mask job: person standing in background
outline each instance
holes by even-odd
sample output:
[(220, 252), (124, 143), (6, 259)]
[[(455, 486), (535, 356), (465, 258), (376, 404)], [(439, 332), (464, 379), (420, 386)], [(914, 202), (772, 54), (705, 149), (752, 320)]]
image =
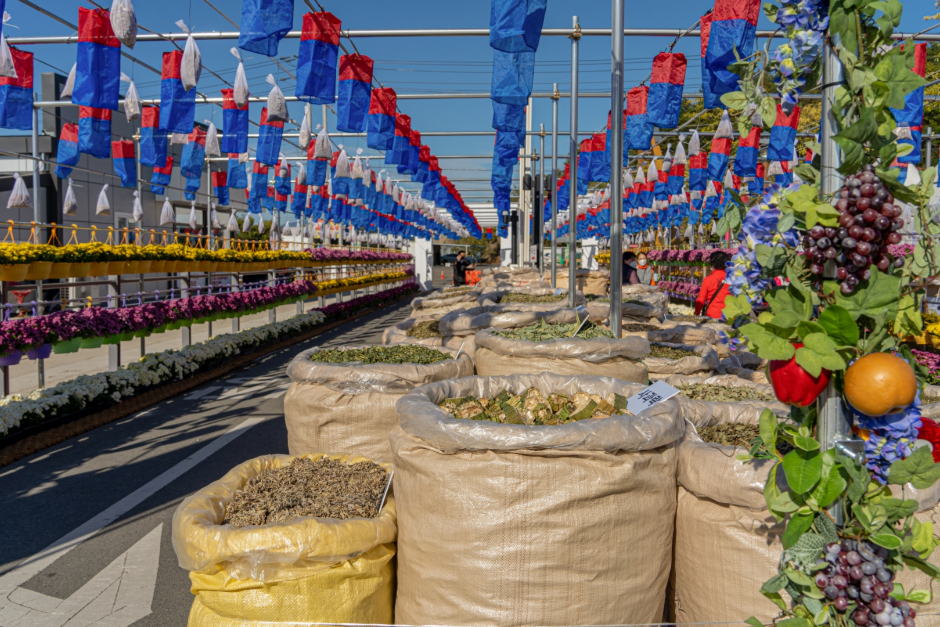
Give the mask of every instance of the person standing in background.
[(637, 261), (636, 272), (638, 277), (639, 283), (647, 285), (655, 285), (652, 268), (648, 265), (646, 253), (640, 252), (637, 256)]
[(703, 283), (695, 303), (695, 315), (702, 315), (721, 320), (726, 298), (731, 293), (725, 281), (726, 275), (725, 268), (731, 256), (722, 252), (711, 253), (709, 260), (713, 270), (710, 275), (704, 278)]
[(461, 250), (458, 254), (453, 268), (453, 282), (455, 286), (466, 286), (466, 271), (474, 269), (475, 265), (466, 258), (465, 252)]
[(622, 282), (623, 285), (634, 284), (639, 284), (640, 282), (636, 268), (636, 255), (632, 252), (628, 251), (623, 253), (623, 259)]

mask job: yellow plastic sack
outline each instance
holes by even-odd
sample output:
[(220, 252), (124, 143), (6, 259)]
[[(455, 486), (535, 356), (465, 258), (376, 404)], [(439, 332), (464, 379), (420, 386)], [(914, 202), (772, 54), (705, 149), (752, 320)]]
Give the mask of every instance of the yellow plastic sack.
[[(308, 517), (288, 522), (240, 528), (220, 524), (226, 504), (248, 480), (269, 469), (290, 464), (292, 456), (274, 455), (256, 458), (234, 468), (222, 478), (184, 500), (174, 514), (172, 542), (181, 567), (190, 571), (191, 591), (196, 595), (189, 618), (188, 627), (225, 627), (269, 625), (292, 622), (391, 624), (393, 617), (394, 571), (392, 560), (396, 553), (397, 523), (395, 501), (390, 494), (378, 518), (339, 520)], [(360, 456), (329, 456), (349, 464), (369, 459)], [(325, 455), (313, 454), (303, 456), (315, 460)]]

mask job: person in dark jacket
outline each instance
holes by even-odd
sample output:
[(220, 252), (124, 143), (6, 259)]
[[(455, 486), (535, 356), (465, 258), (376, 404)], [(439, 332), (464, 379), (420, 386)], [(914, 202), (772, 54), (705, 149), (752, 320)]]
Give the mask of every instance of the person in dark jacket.
[(470, 260), (466, 258), (465, 252), (461, 250), (457, 255), (457, 259), (454, 265), (453, 274), (453, 282), (455, 286), (466, 286), (466, 274), (467, 270), (473, 270), (475, 266)]
[(639, 284), (641, 282), (637, 273), (636, 266), (636, 255), (632, 252), (628, 251), (623, 253), (622, 284), (627, 285)]

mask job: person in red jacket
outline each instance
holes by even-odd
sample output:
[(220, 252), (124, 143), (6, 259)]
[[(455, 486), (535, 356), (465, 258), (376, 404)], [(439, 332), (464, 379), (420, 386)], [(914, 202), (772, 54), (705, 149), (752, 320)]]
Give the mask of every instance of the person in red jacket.
[(703, 314), (716, 319), (721, 319), (726, 297), (730, 294), (729, 288), (725, 281), (726, 274), (725, 269), (730, 256), (723, 252), (716, 252), (711, 254), (709, 260), (713, 270), (711, 274), (704, 279), (695, 304), (695, 315)]

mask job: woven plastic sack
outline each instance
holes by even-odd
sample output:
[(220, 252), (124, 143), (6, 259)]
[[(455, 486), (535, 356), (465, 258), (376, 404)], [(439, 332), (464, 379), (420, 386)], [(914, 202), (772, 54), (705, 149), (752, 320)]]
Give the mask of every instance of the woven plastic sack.
[(268, 121), (273, 122), (287, 122), (289, 118), (286, 102), (283, 93), (277, 84), (273, 74), (269, 74), (265, 81), (272, 86), (267, 98)]
[[(398, 423), (394, 408), (397, 400), (417, 386), (436, 381), (473, 375), (473, 361), (465, 353), (454, 359), (427, 365), (405, 364), (335, 364), (312, 362), (309, 356), (323, 349), (315, 348), (299, 353), (288, 366), (287, 373), (293, 382), (285, 396), (284, 407), (289, 452), (293, 455), (321, 452), (333, 454), (350, 453), (364, 454), (374, 459), (390, 460), (388, 433)], [(457, 350), (439, 347), (439, 351), (456, 356)], [(337, 346), (338, 351), (357, 347), (352, 346)]]
[(706, 327), (679, 323), (672, 325), (663, 323), (661, 331), (651, 332), (650, 341), (693, 345), (708, 345), (714, 348), (720, 344), (720, 340), (718, 332), (712, 329)]
[(643, 362), (649, 369), (650, 379), (657, 380), (664, 378), (669, 375), (682, 374), (710, 373), (718, 368), (719, 360), (717, 352), (711, 346), (700, 346), (674, 343), (656, 342), (660, 345), (695, 352), (696, 356), (690, 356), (677, 359), (660, 358), (648, 356), (644, 358)]
[(647, 383), (648, 378), (647, 368), (640, 360), (649, 353), (649, 342), (642, 338), (632, 337), (618, 339), (610, 338), (581, 339), (575, 338), (536, 342), (501, 337), (493, 333), (496, 329), (479, 331), (475, 337), (476, 347), (475, 362), (477, 375), (494, 376), (546, 372), (564, 375), (595, 375), (611, 377), (630, 382)]
[[(769, 409), (782, 419), (789, 415), (789, 406), (776, 401), (751, 400), (732, 402), (723, 402), (692, 400), (680, 395), (677, 398), (682, 409), (682, 416), (698, 429), (727, 422), (738, 423), (755, 423), (763, 409)], [(757, 383), (731, 375), (698, 376), (694, 375), (672, 375), (662, 380), (674, 387), (689, 385), (701, 385), (750, 388), (774, 397), (771, 385)]]
[(496, 625), (599, 625), (659, 622), (669, 568), (675, 504), (675, 442), (685, 429), (672, 399), (634, 417), (627, 415), (555, 426), (523, 426), (455, 419), (435, 405), (447, 398), (469, 395), (493, 397), (504, 389), (517, 394), (536, 386), (543, 394), (587, 392), (606, 397), (613, 393), (630, 396), (644, 387), (602, 377), (572, 377), (547, 374), (503, 377), (473, 377), (421, 386), (397, 404), (401, 426), (390, 434), (395, 465), (394, 488), (400, 519), (396, 624)]
[(470, 335), (489, 328), (510, 329), (525, 327), (543, 320), (548, 324), (567, 324), (579, 321), (574, 310), (570, 309), (559, 309), (551, 311), (528, 311), (516, 309), (513, 304), (506, 304), (472, 308), (460, 311), (451, 312), (440, 319), (439, 328), (442, 334), (446, 336), (453, 335), (463, 336)]
[(32, 201), (23, 179), (18, 173), (14, 173), (15, 183), (8, 199), (7, 209), (32, 209)]
[(110, 11), (110, 21), (115, 37), (124, 45), (131, 49), (135, 46), (138, 29), (135, 12), (132, 0), (113, 0)]
[[(607, 272), (601, 271), (582, 269), (576, 269), (575, 278), (576, 289), (588, 295), (606, 296), (608, 292), (608, 281), (609, 277)], [(566, 268), (560, 268), (556, 270), (556, 284), (560, 287), (565, 287), (570, 285), (569, 278), (569, 270)], [(551, 275), (549, 270), (543, 274), (544, 281), (549, 281)]]
[[(635, 303), (623, 302), (621, 310), (622, 319), (624, 323), (634, 323), (638, 322), (645, 323), (651, 319), (658, 322), (659, 309), (652, 305)], [(603, 301), (590, 301), (586, 305), (591, 320), (595, 322), (604, 322), (610, 319), (610, 303), (608, 299)]]
[[(537, 285), (523, 285), (493, 290), (485, 290), (477, 297), (477, 305), (482, 306), (488, 306), (500, 304), (513, 305), (521, 305), (523, 309), (528, 311), (545, 310), (551, 311), (568, 306), (567, 288), (560, 288), (554, 289)], [(540, 296), (553, 295), (557, 293), (565, 298), (554, 302), (542, 303), (518, 303), (512, 302), (502, 303), (502, 298), (506, 295), (512, 293)], [(576, 292), (575, 299), (575, 306), (584, 306), (587, 302), (581, 292)]]
[(75, 194), (72, 185), (72, 179), (68, 178), (68, 185), (64, 199), (63, 206), (63, 215), (76, 215), (78, 206)]
[[(391, 623), (395, 573), (393, 563), (397, 531), (396, 504), (391, 494), (377, 518), (340, 520), (306, 517), (287, 522), (240, 528), (220, 524), (226, 505), (248, 480), (269, 469), (288, 465), (292, 458), (283, 454), (254, 458), (232, 469), (224, 477), (186, 498), (174, 513), (172, 541), (180, 567), (190, 571), (191, 589), (195, 596), (188, 623), (192, 627), (237, 627), (247, 621), (268, 625), (291, 622), (318, 623)], [(369, 460), (359, 456), (344, 456), (337, 459), (350, 464)], [(309, 455), (313, 461), (323, 455)]]
[[(936, 419), (940, 418), (940, 403), (932, 403), (930, 404), (923, 404), (921, 410), (922, 416)], [(940, 386), (930, 385), (926, 385), (921, 395), (927, 395), (936, 397), (940, 396)]]
[(60, 99), (63, 100), (71, 99), (75, 81), (77, 68), (77, 62), (72, 67), (60, 94)]
[(426, 338), (417, 338), (408, 335), (408, 331), (424, 320), (409, 318), (383, 331), (382, 340), (382, 345), (407, 344), (418, 344), (431, 347), (443, 347), (450, 348), (461, 353), (465, 353), (473, 360), (475, 356), (475, 340), (472, 335), (464, 336), (445, 336)]

